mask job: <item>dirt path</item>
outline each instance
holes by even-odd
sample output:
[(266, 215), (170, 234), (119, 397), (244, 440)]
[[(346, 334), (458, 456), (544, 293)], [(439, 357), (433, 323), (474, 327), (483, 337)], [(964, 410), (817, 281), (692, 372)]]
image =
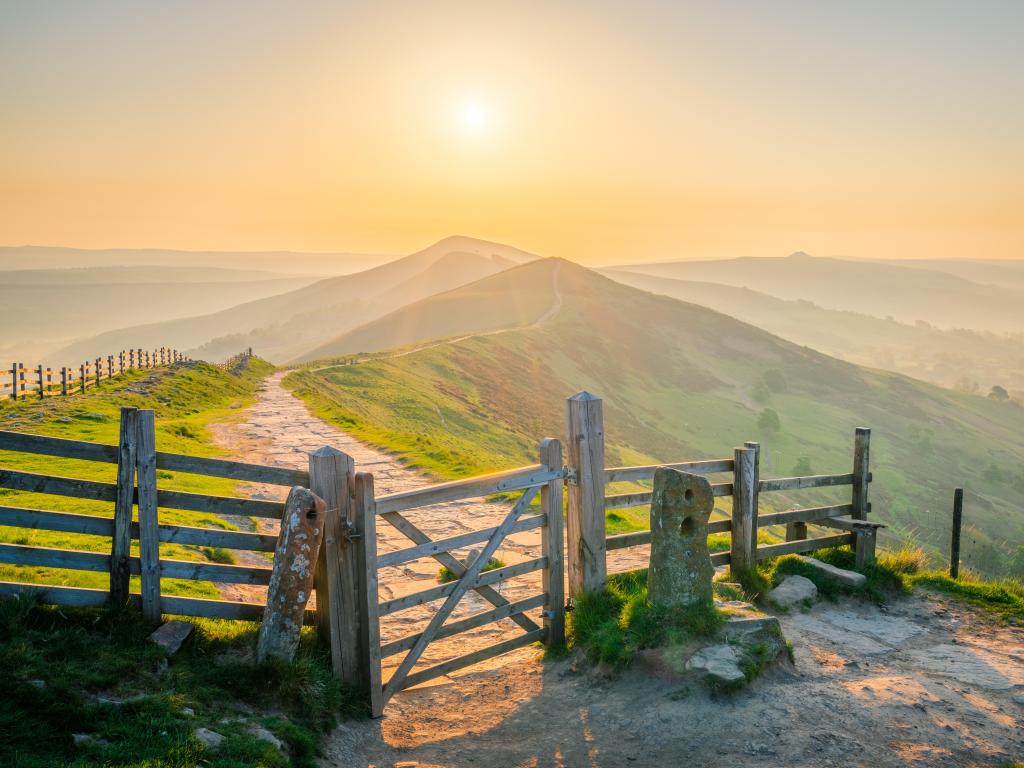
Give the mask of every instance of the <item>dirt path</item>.
[[(612, 682), (576, 669), (572, 661), (540, 662), (537, 649), (527, 648), (395, 695), (380, 721), (343, 723), (328, 740), (322, 765), (334, 767), (375, 766), (601, 767), (698, 765), (703, 766), (998, 766), (1024, 758), (1024, 629), (998, 626), (936, 598), (915, 596), (884, 609), (859, 603), (818, 604), (812, 611), (782, 617), (785, 633), (794, 645), (795, 669), (774, 672), (737, 696), (718, 698), (635, 668)], [(352, 455), (361, 471), (373, 471), (379, 494), (411, 489), (430, 483), (388, 455), (366, 446), (310, 414), (303, 403), (282, 387), (280, 372), (267, 380), (244, 421), (218, 427), (218, 441), (248, 461), (304, 468), (307, 451), (327, 443)], [(409, 515), (434, 538), (496, 525), (509, 507), (473, 501), (437, 505)], [(514, 635), (520, 631), (507, 620), (429, 647), (423, 663), (428, 665)], [(381, 600), (424, 589), (436, 583), (437, 563), (424, 560), (381, 572)], [(381, 628), (385, 642), (419, 630), (437, 608), (435, 603), (384, 617)], [(536, 531), (517, 536), (498, 552), (507, 564), (540, 556)], [(512, 601), (540, 592), (538, 574), (504, 583), (501, 592)], [(380, 551), (407, 546), (406, 539), (382, 524)], [(642, 550), (622, 550), (611, 571), (642, 564)], [(463, 617), (488, 606), (472, 594), (455, 614)], [(236, 599), (261, 600), (258, 587), (225, 592)], [(283, 489), (255, 487), (250, 490), (280, 499)]]

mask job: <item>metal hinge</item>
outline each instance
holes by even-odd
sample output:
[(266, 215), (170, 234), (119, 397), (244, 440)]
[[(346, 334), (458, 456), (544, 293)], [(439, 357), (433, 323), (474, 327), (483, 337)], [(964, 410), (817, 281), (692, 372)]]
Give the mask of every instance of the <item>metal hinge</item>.
[(564, 467), (566, 473), (565, 478), (566, 482), (572, 485), (578, 485), (578, 474), (576, 469), (569, 467)]
[(341, 523), (341, 536), (348, 541), (352, 542), (362, 538), (362, 534), (357, 532), (354, 525), (349, 521), (346, 520)]

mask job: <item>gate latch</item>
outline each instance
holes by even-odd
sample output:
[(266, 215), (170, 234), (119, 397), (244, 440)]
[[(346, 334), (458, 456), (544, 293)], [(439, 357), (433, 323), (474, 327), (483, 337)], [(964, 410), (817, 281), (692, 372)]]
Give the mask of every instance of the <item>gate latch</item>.
[(347, 542), (353, 542), (362, 538), (362, 534), (356, 531), (355, 527), (351, 521), (346, 520), (341, 522), (340, 529), (341, 527), (341, 535)]

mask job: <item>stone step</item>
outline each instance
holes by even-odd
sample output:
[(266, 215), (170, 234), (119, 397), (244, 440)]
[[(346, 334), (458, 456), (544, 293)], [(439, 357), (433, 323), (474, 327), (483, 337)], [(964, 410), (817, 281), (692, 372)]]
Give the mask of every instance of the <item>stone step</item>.
[(852, 588), (858, 589), (863, 587), (866, 583), (866, 576), (860, 573), (839, 568), (807, 556), (799, 556), (800, 560), (813, 568), (821, 574), (839, 583)]

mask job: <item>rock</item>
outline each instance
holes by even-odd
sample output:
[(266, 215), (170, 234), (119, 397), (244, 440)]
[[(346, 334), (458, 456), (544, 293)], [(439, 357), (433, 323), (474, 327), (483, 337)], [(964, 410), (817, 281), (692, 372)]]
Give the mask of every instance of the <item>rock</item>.
[(75, 733), (72, 736), (73, 744), (76, 746), (84, 746), (92, 743), (96, 740), (91, 734)]
[(35, 679), (33, 680), (29, 680), (28, 684), (38, 689), (43, 689), (47, 688), (45, 680)]
[[(267, 595), (267, 603), (258, 635), (256, 658), (261, 663), (272, 657), (288, 662), (294, 658), (304, 618), (305, 608), (313, 588), (314, 570), (323, 537), (323, 523), (326, 511), (326, 502), (307, 489), (296, 486), (289, 491), (274, 556), (274, 564)], [(310, 455), (320, 460), (331, 456), (330, 451), (339, 452), (330, 448), (322, 448)]]
[(180, 709), (181, 714), (187, 717), (194, 717), (195, 713), (194, 709), (186, 706)]
[(768, 593), (767, 597), (770, 602), (781, 608), (790, 608), (801, 604), (807, 601), (814, 601), (817, 597), (817, 589), (813, 582), (803, 576), (795, 575), (790, 575), (785, 577), (779, 585)]
[(1019, 705), (1024, 706), (1024, 694), (1020, 694), (1013, 696), (1013, 701)]
[(727, 685), (732, 685), (744, 680), (745, 676), (738, 664), (738, 659), (732, 647), (725, 644), (706, 646), (692, 656), (686, 664), (686, 668), (691, 671), (703, 672), (714, 682)]
[(217, 747), (225, 740), (224, 736), (216, 732), (206, 728), (198, 728), (193, 733), (194, 737), (202, 743), (205, 747), (213, 749)]
[(860, 573), (839, 568), (807, 556), (798, 556), (800, 560), (817, 571), (821, 574), (845, 586), (857, 589), (862, 588), (866, 583), (866, 576)]
[(249, 733), (256, 738), (270, 743), (277, 748), (281, 749), (283, 745), (282, 741), (270, 731), (262, 726), (253, 724), (249, 729)]
[(648, 580), (649, 597), (652, 603), (672, 607), (712, 604), (712, 580), (714, 573), (707, 545), (707, 523), (715, 501), (707, 478), (660, 466), (655, 473), (650, 515), (651, 547)]
[(150, 635), (150, 639), (162, 648), (169, 657), (177, 653), (186, 639), (190, 636), (194, 629), (194, 625), (190, 622), (176, 620), (172, 620), (164, 623)]

